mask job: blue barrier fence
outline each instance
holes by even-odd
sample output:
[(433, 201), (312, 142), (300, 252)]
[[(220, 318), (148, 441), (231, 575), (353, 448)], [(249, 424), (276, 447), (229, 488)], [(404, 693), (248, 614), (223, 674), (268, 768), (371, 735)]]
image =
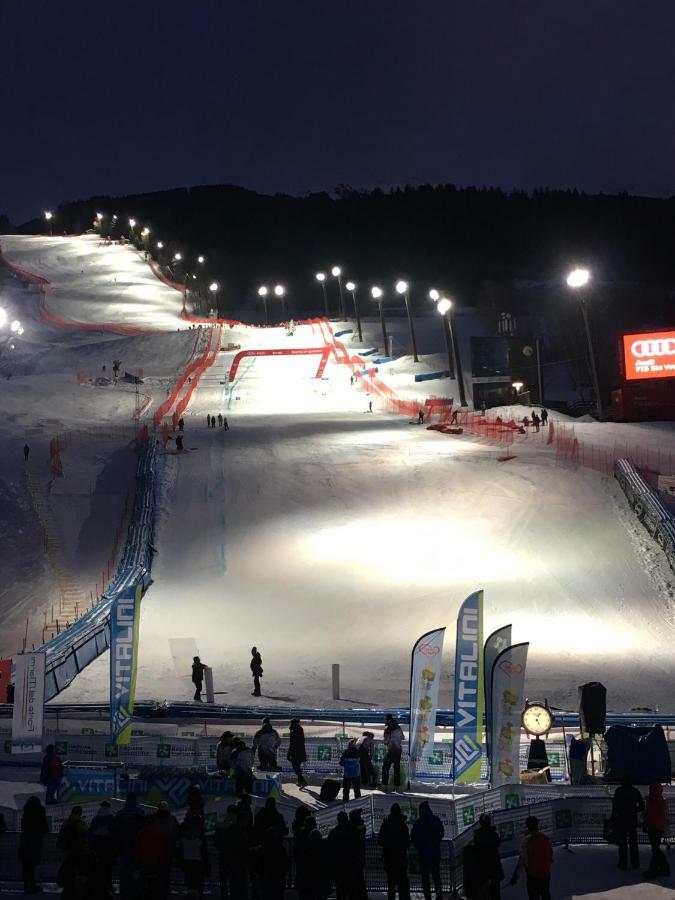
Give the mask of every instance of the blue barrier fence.
[(136, 486), (133, 509), (124, 550), (113, 581), (99, 602), (87, 613), (67, 629), (42, 646), (46, 654), (45, 700), (50, 700), (67, 687), (81, 671), (109, 647), (110, 637), (110, 610), (119, 593), (142, 580), (144, 592), (149, 585), (153, 551), (152, 544), (154, 525), (154, 487), (155, 441), (148, 437), (140, 450), (136, 473)]
[(621, 486), (633, 510), (646, 529), (655, 539), (666, 555), (671, 569), (675, 570), (675, 522), (655, 490), (651, 488), (628, 459), (617, 459), (614, 466), (614, 475)]
[(421, 382), (450, 377), (450, 370), (443, 370), (443, 371), (428, 373), (419, 374), (414, 376), (415, 382)]

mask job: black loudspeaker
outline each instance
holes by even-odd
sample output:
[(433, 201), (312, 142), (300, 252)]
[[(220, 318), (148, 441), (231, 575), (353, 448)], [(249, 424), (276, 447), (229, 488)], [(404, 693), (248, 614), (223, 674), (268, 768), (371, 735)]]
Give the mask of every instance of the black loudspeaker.
[(606, 727), (606, 689), (600, 682), (590, 682), (579, 687), (579, 713), (583, 732), (592, 735), (604, 734)]

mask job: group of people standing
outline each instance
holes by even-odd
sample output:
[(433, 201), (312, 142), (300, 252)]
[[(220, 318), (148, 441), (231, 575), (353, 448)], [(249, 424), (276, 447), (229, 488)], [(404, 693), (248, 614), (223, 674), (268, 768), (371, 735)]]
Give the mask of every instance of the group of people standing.
[(226, 417), (219, 413), (217, 417), (207, 414), (207, 428), (215, 428), (217, 423), (218, 427), (222, 427), (226, 430), (229, 430), (229, 426), (228, 421)]

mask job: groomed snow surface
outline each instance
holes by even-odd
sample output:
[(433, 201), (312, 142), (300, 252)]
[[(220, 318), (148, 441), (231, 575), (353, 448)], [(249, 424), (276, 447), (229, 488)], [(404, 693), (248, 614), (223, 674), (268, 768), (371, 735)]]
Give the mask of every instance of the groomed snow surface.
[[(330, 663), (341, 663), (343, 706), (407, 704), (411, 643), (425, 630), (446, 624), (446, 675), (440, 703), (450, 707), (454, 624), (459, 604), (475, 588), (485, 588), (487, 631), (512, 621), (516, 641), (531, 641), (527, 693), (561, 706), (574, 706), (577, 686), (590, 678), (605, 682), (611, 709), (659, 704), (664, 711), (675, 711), (672, 683), (673, 610), (671, 572), (634, 517), (615, 483), (593, 472), (561, 466), (547, 447), (518, 446), (515, 460), (497, 462), (502, 450), (468, 435), (457, 438), (438, 434), (382, 410), (378, 401), (350, 384), (349, 368), (329, 362), (322, 380), (315, 379), (318, 356), (243, 359), (234, 384), (227, 380), (235, 351), (223, 351), (201, 381), (186, 414), (185, 453), (166, 452), (161, 461), (161, 505), (153, 586), (143, 601), (137, 696), (144, 698), (190, 699), (190, 658), (197, 653), (213, 668), (219, 698), (231, 704), (250, 703), (250, 646), (257, 644), (264, 660), (263, 705), (331, 706)], [(125, 354), (133, 355), (136, 341), (166, 341), (170, 352), (148, 351), (144, 366), (154, 407), (165, 396), (169, 369), (179, 372), (190, 353), (195, 333), (179, 332), (181, 295), (160, 284), (132, 249), (99, 246), (93, 238), (13, 238), (0, 241), (7, 258), (60, 286), (48, 298), (64, 317), (83, 322), (129, 322), (168, 334), (125, 338)], [(301, 325), (292, 337), (283, 329), (223, 328), (222, 344), (239, 343), (243, 349), (323, 346), (317, 331)], [(59, 700), (106, 700), (109, 661), (103, 656), (80, 676)], [(75, 384), (50, 395), (50, 411), (67, 425), (74, 399), (97, 391)], [(39, 386), (51, 380), (35, 358), (25, 373), (24, 407), (40, 410)], [(85, 342), (80, 334), (65, 350), (63, 333), (54, 338), (70, 372), (80, 353), (92, 362), (100, 335)], [(396, 390), (455, 395), (448, 380), (413, 386), (411, 360), (407, 374), (396, 364)], [(587, 423), (584, 438), (604, 443), (623, 438), (620, 425)], [(226, 414), (231, 430), (206, 429), (206, 415)], [(378, 321), (367, 321), (364, 347), (377, 346)], [(130, 411), (114, 404), (103, 414), (127, 422)], [(113, 293), (115, 270), (123, 272), (124, 292)], [(420, 367), (432, 368), (439, 360), (425, 353)], [(672, 431), (658, 436), (672, 449)], [(42, 327), (40, 341), (56, 333)]]

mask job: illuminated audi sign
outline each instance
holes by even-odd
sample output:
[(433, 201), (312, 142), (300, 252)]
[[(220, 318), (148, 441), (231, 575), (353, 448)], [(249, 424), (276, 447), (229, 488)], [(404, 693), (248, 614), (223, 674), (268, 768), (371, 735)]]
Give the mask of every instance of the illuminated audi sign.
[(675, 331), (623, 335), (623, 342), (625, 369), (625, 376), (627, 380), (666, 378), (675, 378)]

